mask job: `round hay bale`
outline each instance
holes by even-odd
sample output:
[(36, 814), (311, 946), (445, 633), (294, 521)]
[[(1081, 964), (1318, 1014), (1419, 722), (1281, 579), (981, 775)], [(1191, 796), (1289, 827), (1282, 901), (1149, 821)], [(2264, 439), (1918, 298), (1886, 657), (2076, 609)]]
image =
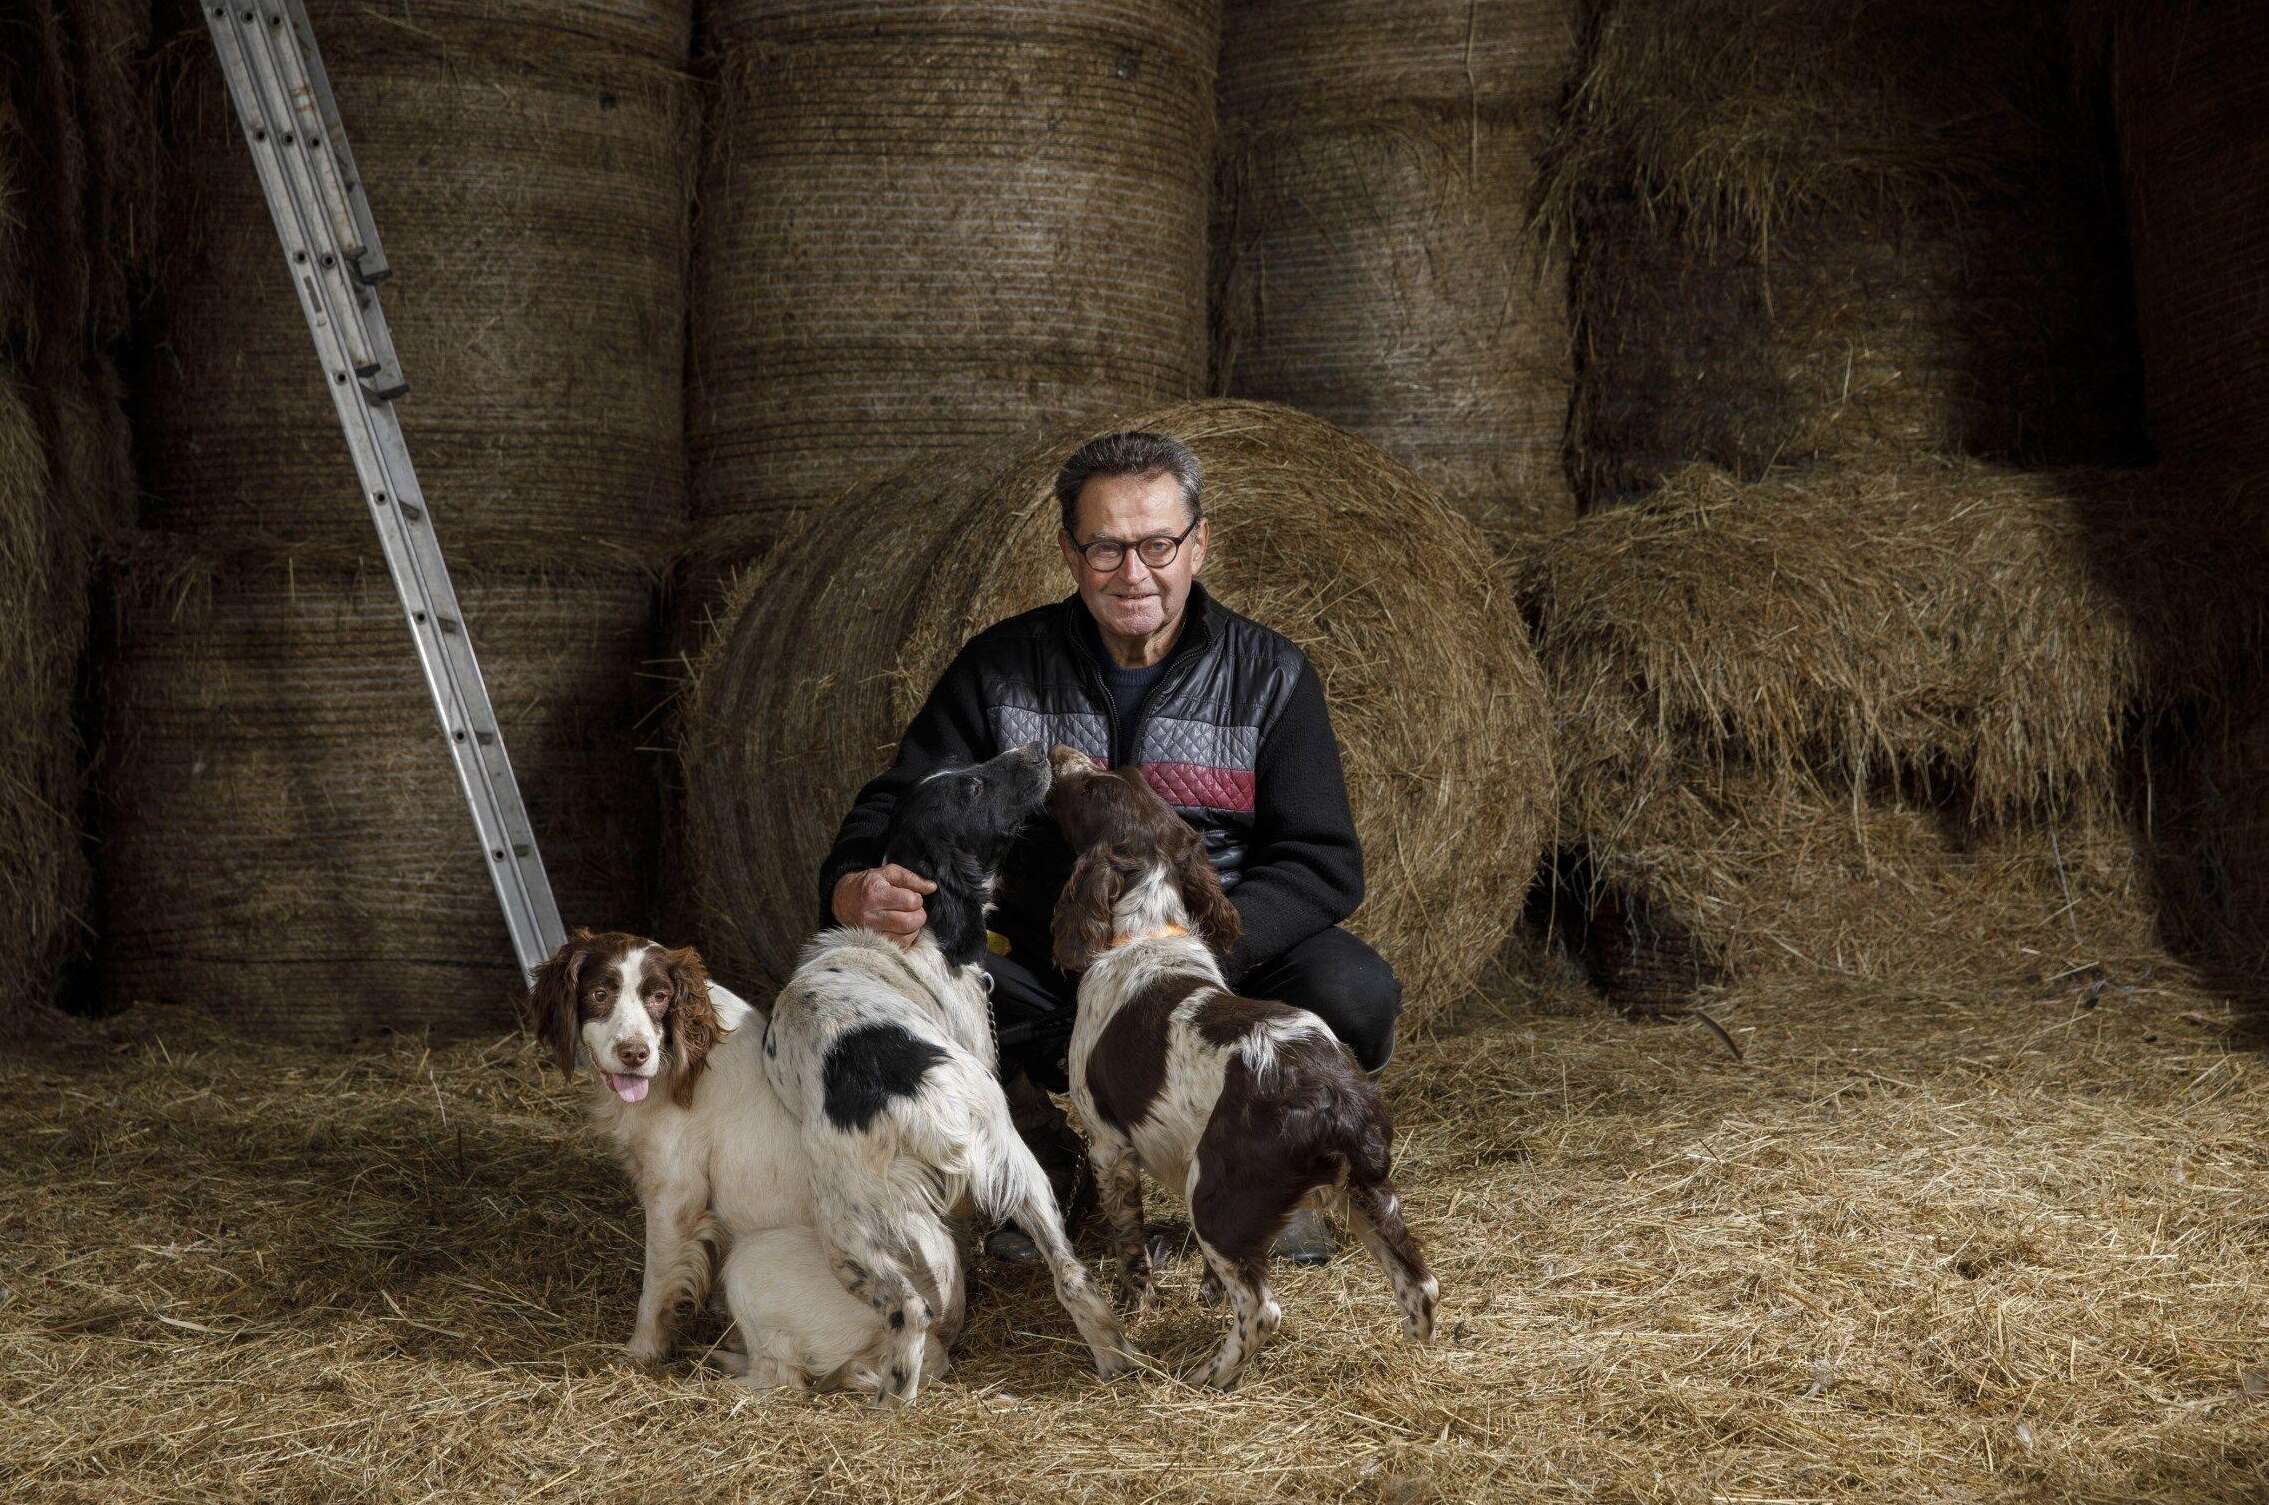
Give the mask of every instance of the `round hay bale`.
[(1564, 262), (1525, 233), (1538, 142), (1547, 129), (1574, 48), (1571, 0), (1431, 0), (1387, 7), (1358, 0), (1274, 4), (1245, 0), (1227, 8), (1219, 94), (1222, 146), (1214, 229), (1213, 384), (1224, 395), (1285, 402), (1328, 419), (1386, 449), (1488, 530), (1527, 533), (1573, 513), (1561, 452), (1569, 388)]
[[(658, 567), (684, 532), (683, 357), (691, 111), (687, 99), (688, 0), (462, 0), (418, 7), (415, 22), (345, 0), (319, 0), (309, 8), (394, 274), (380, 293), (412, 391), (399, 410), (440, 534), (454, 562), (501, 567)], [(250, 532), (377, 555), (337, 422), (203, 27), (177, 47), (176, 138), (164, 195), (172, 250), (163, 258), (149, 396), (147, 527), (180, 533)]]
[(721, 87), (710, 133), (695, 265), (692, 419), (693, 509), (697, 522), (749, 514), (756, 541), (792, 531), (801, 514), (860, 482), (977, 439), (1003, 437), (1093, 412), (1194, 395), (1203, 390), (1206, 185), (1212, 147), (1217, 0), (998, 0), (952, 5), (729, 0), (709, 12)]
[(1093, 434), (1132, 425), (1171, 433), (1191, 444), (1205, 464), (1214, 543), (1206, 583), (1227, 603), (1284, 633), (1309, 655), (1324, 681), (1366, 859), (1368, 897), (1353, 922), (1404, 975), (1414, 1026), (1453, 1001), (1514, 925), (1546, 834), (1551, 778), (1542, 689), (1530, 650), (1478, 532), (1381, 451), (1316, 419), (1271, 404), (1181, 403), (1045, 441), (1005, 465), (991, 455), (909, 470), (830, 507), (746, 584), (693, 689), (685, 756), (688, 843), (722, 975), (780, 979), (815, 919), (817, 868), (857, 787), (889, 763), (896, 738), (959, 645), (988, 623), (1069, 593), (1057, 552), (1052, 479), (1063, 458)]
[(1667, 768), (1694, 752), (1782, 773), (1805, 766), (1866, 785), (1886, 775), (1932, 782), (1963, 802), (1967, 817), (1992, 824), (2040, 809), (2105, 808), (2121, 800), (2137, 721), (2257, 675), (2268, 624), (2256, 586), (2264, 540), (2166, 524), (2181, 508), (2203, 515), (2214, 507), (2166, 476), (2110, 471), (2011, 472), (1960, 460), (1885, 468), (1837, 467), (1746, 485), (1708, 466), (1675, 471), (1646, 502), (1590, 516), (1525, 555), (1518, 583), (1558, 716), (1564, 773), (1588, 763)]
[(2140, 457), (2139, 382), (2118, 245), (2116, 190), (2102, 164), (2097, 131), (2072, 87), (2059, 15), (2038, 0), (1926, 0), (1896, 7), (1818, 6), (1806, 0), (1620, 0), (1591, 29), (1570, 105), (1546, 153), (1541, 222), (1552, 240), (1572, 242), (1576, 383), (1570, 415), (1570, 462), (1586, 505), (1643, 491), (1676, 465), (1704, 459), (1753, 479), (1775, 462), (1927, 451), (2051, 463), (2116, 463)]
[[(113, 1008), (160, 998), (225, 1013), (266, 1036), (331, 1040), (393, 1028), (460, 1036), (511, 1028), (520, 980), (491, 881), (386, 575), (280, 559), (197, 556), (149, 545), (118, 581), (119, 605), (106, 660), (102, 996)], [(563, 917), (570, 924), (642, 929), (658, 819), (624, 686), (641, 673), (653, 606), (645, 579), (457, 571), (457, 590)]]
[(2162, 460), (2269, 469), (2269, 10), (2258, 4), (2162, 2), (2088, 7), (2098, 18), (2111, 17), (2113, 94), (2126, 189), (2150, 435)]

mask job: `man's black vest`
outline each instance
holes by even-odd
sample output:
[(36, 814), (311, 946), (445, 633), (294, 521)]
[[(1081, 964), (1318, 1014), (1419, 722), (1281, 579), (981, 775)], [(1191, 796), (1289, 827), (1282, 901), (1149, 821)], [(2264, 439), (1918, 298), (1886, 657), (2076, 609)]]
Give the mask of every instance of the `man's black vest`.
[[(1134, 760), (1151, 786), (1199, 832), (1226, 888), (1236, 885), (1253, 831), (1255, 773), (1262, 744), (1288, 700), (1307, 661), (1289, 640), (1223, 606), (1193, 582), (1187, 604), (1183, 634), (1167, 667), (1146, 697), (1133, 736)], [(971, 643), (982, 709), (997, 751), (1025, 743), (1068, 744), (1108, 764), (1117, 712), (1087, 644), (1077, 595), (997, 624)]]

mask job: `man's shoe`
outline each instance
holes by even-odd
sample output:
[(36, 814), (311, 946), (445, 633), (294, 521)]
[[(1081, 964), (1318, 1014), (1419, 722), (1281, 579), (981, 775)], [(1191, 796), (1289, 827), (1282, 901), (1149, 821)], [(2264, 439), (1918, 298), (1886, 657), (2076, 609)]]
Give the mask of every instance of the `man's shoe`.
[(1337, 1251), (1336, 1238), (1330, 1226), (1314, 1208), (1301, 1208), (1294, 1213), (1277, 1236), (1270, 1251), (1273, 1257), (1300, 1266), (1318, 1266), (1328, 1263)]
[(1002, 1263), (1016, 1265), (1032, 1265), (1041, 1262), (1040, 1252), (1033, 1240), (1014, 1224), (1008, 1223), (997, 1228), (985, 1238), (984, 1249), (989, 1257)]

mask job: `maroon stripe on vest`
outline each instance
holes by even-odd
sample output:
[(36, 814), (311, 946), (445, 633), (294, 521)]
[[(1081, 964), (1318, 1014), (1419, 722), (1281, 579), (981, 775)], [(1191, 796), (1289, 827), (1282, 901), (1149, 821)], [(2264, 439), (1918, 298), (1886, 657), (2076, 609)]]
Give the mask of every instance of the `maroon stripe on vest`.
[(1172, 806), (1187, 809), (1199, 808), (1250, 814), (1255, 808), (1256, 779), (1253, 770), (1211, 767), (1186, 762), (1146, 762), (1139, 766), (1151, 789)]

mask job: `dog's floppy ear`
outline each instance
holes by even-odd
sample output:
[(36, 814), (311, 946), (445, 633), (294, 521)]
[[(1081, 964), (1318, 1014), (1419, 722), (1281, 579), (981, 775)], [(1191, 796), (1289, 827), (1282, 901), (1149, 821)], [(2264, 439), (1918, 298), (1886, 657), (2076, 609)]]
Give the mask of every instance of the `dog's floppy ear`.
[(1084, 970), (1095, 955), (1109, 947), (1114, 923), (1114, 911), (1123, 885), (1119, 868), (1124, 856), (1115, 847), (1098, 846), (1083, 853), (1057, 901), (1052, 920), (1053, 952), (1056, 965), (1066, 973)]
[(537, 968), (529, 993), (529, 1013), (540, 1040), (551, 1048), (562, 1073), (573, 1073), (578, 1041), (578, 992), (581, 970), (592, 948), (593, 932), (580, 928)]
[(670, 1001), (666, 1016), (668, 1032), (678, 1057), (671, 1095), (679, 1107), (690, 1107), (694, 1084), (705, 1068), (708, 1054), (728, 1031), (720, 1023), (703, 961), (696, 948), (687, 947), (664, 952), (663, 962), (670, 989)]
[(1183, 826), (1184, 839), (1178, 841), (1173, 861), (1176, 884), (1195, 930), (1216, 955), (1225, 958), (1242, 934), (1241, 916), (1228, 899), (1207, 856), (1204, 843), (1194, 830)]

